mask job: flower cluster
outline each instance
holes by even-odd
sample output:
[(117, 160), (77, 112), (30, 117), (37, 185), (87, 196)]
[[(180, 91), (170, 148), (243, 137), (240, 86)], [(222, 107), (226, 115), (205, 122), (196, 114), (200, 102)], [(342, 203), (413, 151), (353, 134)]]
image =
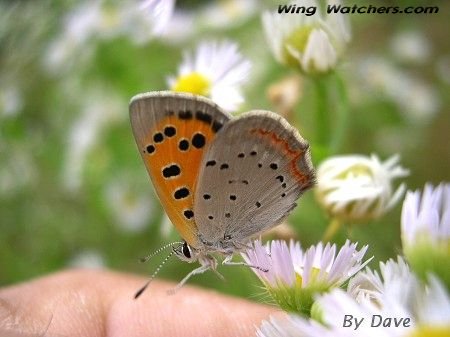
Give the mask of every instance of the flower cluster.
[[(384, 336), (389, 337), (406, 336), (450, 336), (450, 293), (448, 257), (450, 200), (449, 184), (442, 184), (436, 188), (426, 185), (422, 195), (418, 192), (408, 192), (403, 204), (402, 223), (402, 239), (404, 243), (404, 251), (407, 261), (400, 256), (395, 260), (380, 263), (380, 272), (368, 268), (361, 270), (368, 261), (362, 264), (362, 259), (367, 247), (358, 252), (347, 242), (334, 261), (332, 247), (328, 245), (323, 249), (321, 243), (303, 253), (298, 243), (291, 242), (289, 247), (284, 243), (275, 241), (264, 246), (257, 240), (253, 251), (247, 251), (244, 257), (248, 264), (260, 265), (270, 270), (266, 273), (260, 270), (255, 271), (266, 288), (281, 308), (296, 313), (287, 318), (273, 317), (268, 321), (263, 322), (257, 333), (261, 337), (284, 336)], [(293, 303), (305, 304), (299, 299), (304, 299), (306, 290), (310, 290), (308, 306), (308, 310), (301, 306), (288, 306)]]
[[(261, 337), (286, 336), (337, 336), (341, 337), (366, 336), (384, 336), (388, 337), (413, 336), (423, 337), (434, 336), (448, 336), (450, 332), (450, 295), (441, 282), (436, 277), (429, 277), (427, 284), (421, 284), (409, 270), (400, 258), (398, 262), (390, 261), (384, 266), (383, 281), (375, 272), (368, 270), (364, 275), (366, 279), (359, 286), (371, 289), (369, 293), (355, 298), (354, 294), (339, 289), (335, 289), (317, 299), (315, 304), (320, 314), (316, 319), (307, 319), (303, 317), (293, 316), (286, 318), (273, 318), (262, 323), (257, 335)], [(359, 292), (366, 292), (369, 290), (360, 288)], [(401, 281), (407, 281), (402, 286)], [(375, 295), (377, 302), (373, 301)]]
[(257, 274), (274, 300), (285, 310), (309, 314), (315, 295), (328, 291), (332, 288), (340, 286), (366, 265), (370, 260), (362, 261), (367, 249), (367, 245), (358, 251), (356, 248), (357, 244), (353, 244), (348, 241), (338, 252), (335, 245), (324, 245), (320, 242), (317, 246), (312, 246), (304, 251), (298, 242), (291, 241), (289, 246), (283, 241), (273, 241), (265, 246), (258, 240), (254, 242), (253, 248), (246, 251), (242, 256), (248, 264), (261, 267), (263, 269), (254, 269)]

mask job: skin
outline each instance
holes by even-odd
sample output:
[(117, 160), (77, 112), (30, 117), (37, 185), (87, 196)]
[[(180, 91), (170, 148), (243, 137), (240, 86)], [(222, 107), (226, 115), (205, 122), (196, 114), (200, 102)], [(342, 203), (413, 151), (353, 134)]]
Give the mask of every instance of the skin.
[(167, 295), (167, 291), (173, 288), (176, 284), (155, 280), (138, 300), (133, 299), (135, 291), (145, 283), (146, 279), (138, 276), (107, 271), (81, 270), (67, 270), (15, 285), (0, 289), (0, 336), (10, 337), (27, 336), (113, 337), (124, 336), (140, 337), (163, 336), (227, 336), (231, 337), (254, 336), (256, 328), (277, 309), (190, 286), (185, 286), (174, 295)]

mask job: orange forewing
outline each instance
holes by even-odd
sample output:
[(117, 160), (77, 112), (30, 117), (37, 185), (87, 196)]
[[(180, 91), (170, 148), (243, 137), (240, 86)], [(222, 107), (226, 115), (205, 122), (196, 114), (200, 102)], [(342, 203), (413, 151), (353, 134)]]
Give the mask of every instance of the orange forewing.
[[(184, 212), (193, 212), (193, 206), (195, 194), (195, 188), (202, 156), (215, 134), (209, 125), (196, 119), (182, 120), (176, 115), (172, 115), (161, 120), (156, 127), (144, 140), (144, 144), (154, 146), (154, 151), (150, 154), (147, 148), (143, 149), (143, 159), (157, 193), (168, 216), (175, 226), (182, 237), (193, 247), (197, 247), (197, 231), (193, 215), (189, 220)], [(163, 173), (164, 168), (169, 168), (174, 165), (178, 166), (180, 173), (167, 179)], [(204, 145), (200, 146), (201, 142), (194, 146), (194, 137), (199, 137), (201, 134), (204, 138)], [(163, 133), (168, 128), (175, 128), (175, 134), (169, 137)], [(156, 143), (153, 138), (159, 133), (163, 135), (163, 141)], [(184, 197), (176, 199), (175, 194), (178, 190), (184, 193), (178, 193)], [(186, 196), (184, 188), (190, 193)]]

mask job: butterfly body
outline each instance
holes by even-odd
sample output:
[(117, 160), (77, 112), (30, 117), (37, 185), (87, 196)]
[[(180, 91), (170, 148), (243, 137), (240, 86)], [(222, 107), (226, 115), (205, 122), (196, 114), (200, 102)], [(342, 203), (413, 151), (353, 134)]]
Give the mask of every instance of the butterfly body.
[(233, 253), (246, 248), (249, 240), (283, 221), (294, 208), (300, 195), (314, 185), (314, 171), (311, 163), (308, 144), (286, 120), (274, 113), (266, 111), (252, 111), (235, 118), (223, 111), (211, 101), (196, 95), (167, 92), (152, 92), (135, 96), (130, 102), (130, 118), (136, 142), (156, 191), (169, 217), (186, 243), (173, 251), (182, 259), (191, 262), (198, 259), (202, 265), (215, 270), (215, 259), (211, 257), (211, 253), (222, 253), (228, 261)]

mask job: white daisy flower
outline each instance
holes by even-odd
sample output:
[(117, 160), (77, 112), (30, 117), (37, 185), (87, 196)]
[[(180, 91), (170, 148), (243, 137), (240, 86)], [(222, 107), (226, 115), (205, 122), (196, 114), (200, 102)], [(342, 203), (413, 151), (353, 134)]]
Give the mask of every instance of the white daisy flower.
[[(364, 301), (358, 302), (347, 293), (339, 289), (334, 289), (329, 293), (325, 294), (318, 299), (315, 305), (320, 308), (320, 322), (293, 315), (288, 318), (276, 318), (272, 317), (270, 321), (263, 322), (257, 336), (264, 337), (290, 337), (297, 336), (320, 337), (401, 337), (412, 336), (416, 337), (445, 336), (450, 336), (450, 296), (437, 278), (430, 277), (428, 286), (424, 287), (417, 282), (407, 302), (411, 306), (405, 305), (405, 301), (399, 302), (397, 296), (384, 297), (382, 306), (377, 305), (370, 301)], [(356, 328), (355, 317), (360, 324)], [(394, 317), (397, 321), (398, 326), (395, 325)]]
[[(340, 57), (350, 39), (350, 33), (349, 24), (345, 15), (339, 14), (330, 14), (318, 13), (320, 6), (315, 0), (303, 0), (299, 1), (293, 1), (286, 5), (279, 5), (279, 9), (284, 6), (285, 13), (273, 12), (274, 13), (267, 12), (263, 14), (262, 19), (266, 38), (275, 57), (280, 63), (297, 67), (307, 74), (327, 73), (335, 68)], [(299, 13), (295, 13), (298, 8), (303, 8)], [(330, 1), (329, 3), (339, 3), (339, 1)]]
[(450, 287), (450, 184), (444, 183), (435, 188), (428, 184), (425, 187), (422, 194), (418, 191), (413, 192), (409, 191), (406, 196), (403, 205), (401, 227), (401, 233), (403, 248), (405, 255), (415, 271), (423, 277), (426, 277), (427, 273), (432, 272), (441, 278), (444, 283)]
[(235, 110), (239, 104), (243, 102), (243, 98), (241, 94), (240, 86), (247, 81), (250, 69), (250, 62), (242, 57), (238, 50), (238, 46), (234, 43), (226, 41), (224, 42), (204, 42), (199, 45), (194, 55), (190, 53), (185, 53), (182, 64), (179, 67), (177, 76), (168, 78), (168, 84), (172, 91), (188, 92), (209, 97), (217, 104), (224, 109), (230, 111)]
[(315, 190), (317, 199), (321, 205), (332, 217), (344, 222), (358, 222), (378, 218), (394, 207), (404, 193), (406, 188), (403, 183), (394, 193), (393, 183), (394, 179), (407, 176), (409, 171), (398, 165), (399, 155), (393, 156), (383, 163), (374, 154), (370, 157), (359, 155), (348, 155), (331, 157), (320, 164), (317, 171), (317, 186)]
[(416, 278), (412, 273), (403, 258), (399, 256), (397, 262), (391, 259), (386, 262), (380, 262), (380, 273), (369, 268), (356, 274), (349, 282), (347, 292), (353, 296), (359, 302), (369, 300), (381, 307), (384, 297), (395, 296), (399, 302), (407, 306), (407, 302), (411, 297), (411, 292), (417, 284)]
[(356, 249), (357, 244), (353, 244), (348, 241), (337, 253), (336, 245), (324, 245), (320, 243), (309, 248), (305, 251), (301, 249), (299, 242), (290, 241), (289, 247), (286, 242), (277, 240), (272, 241), (263, 246), (260, 240), (254, 242), (253, 249), (249, 249), (241, 255), (249, 265), (257, 266), (268, 271), (253, 268), (253, 270), (263, 283), (271, 296), (284, 310), (300, 312), (308, 315), (315, 295), (328, 291), (332, 288), (340, 286), (365, 266), (370, 260), (362, 261), (368, 246), (364, 246), (360, 251)]

